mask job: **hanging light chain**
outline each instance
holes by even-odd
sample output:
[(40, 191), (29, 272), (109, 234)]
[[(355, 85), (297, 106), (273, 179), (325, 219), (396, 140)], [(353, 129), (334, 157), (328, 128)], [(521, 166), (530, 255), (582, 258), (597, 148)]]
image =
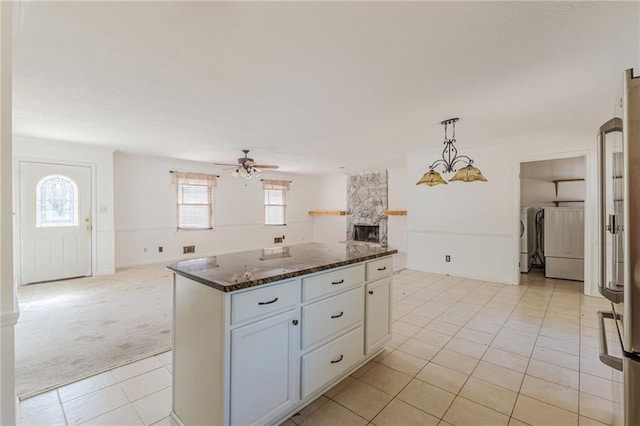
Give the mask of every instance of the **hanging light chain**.
[(448, 121), (446, 121), (444, 122), (445, 134), (444, 143), (446, 144), (448, 142), (447, 131)]

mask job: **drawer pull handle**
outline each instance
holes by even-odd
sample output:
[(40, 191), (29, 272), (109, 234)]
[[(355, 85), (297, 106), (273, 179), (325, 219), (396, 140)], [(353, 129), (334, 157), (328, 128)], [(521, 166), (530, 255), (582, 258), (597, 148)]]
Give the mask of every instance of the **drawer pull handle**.
[(292, 321), (292, 323), (294, 326), (298, 325), (299, 321), (295, 319)]
[(270, 301), (266, 302), (259, 302), (258, 305), (266, 305), (274, 303), (278, 301), (278, 297), (276, 297), (276, 298)]
[(338, 358), (340, 359), (334, 360), (333, 361), (332, 359), (331, 364), (338, 363), (342, 361), (344, 357), (344, 355), (342, 355)]
[(331, 318), (334, 319), (342, 317), (344, 313), (345, 312), (341, 311), (340, 314), (336, 315), (332, 315)]
[(377, 268), (378, 271), (382, 271), (386, 270), (386, 265), (385, 267), (379, 268)]
[(333, 282), (330, 284), (335, 285), (344, 283), (344, 279), (341, 279), (343, 280)]
[(375, 294), (374, 293), (374, 291), (371, 290), (367, 292), (370, 294), (371, 295)]

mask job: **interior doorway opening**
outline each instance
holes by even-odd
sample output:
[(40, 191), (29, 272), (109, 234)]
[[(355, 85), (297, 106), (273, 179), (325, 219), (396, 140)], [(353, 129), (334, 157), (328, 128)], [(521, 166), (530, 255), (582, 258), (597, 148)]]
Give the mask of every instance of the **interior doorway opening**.
[(524, 277), (531, 280), (535, 277), (585, 282), (585, 214), (586, 182), (586, 156), (572, 157), (520, 163), (520, 251), (519, 255), (520, 283)]

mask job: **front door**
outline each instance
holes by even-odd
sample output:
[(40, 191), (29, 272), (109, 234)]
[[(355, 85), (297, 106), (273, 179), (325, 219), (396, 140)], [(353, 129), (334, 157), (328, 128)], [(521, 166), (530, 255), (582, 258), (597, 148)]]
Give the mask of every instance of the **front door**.
[(25, 284), (91, 275), (91, 228), (91, 171), (90, 167), (31, 162), (19, 162), (20, 208), (20, 237), (21, 284)]

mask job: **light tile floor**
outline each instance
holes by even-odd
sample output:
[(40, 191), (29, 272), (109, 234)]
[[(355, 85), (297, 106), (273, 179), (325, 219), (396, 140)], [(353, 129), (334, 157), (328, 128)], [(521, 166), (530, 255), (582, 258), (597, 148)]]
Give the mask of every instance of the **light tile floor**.
[[(522, 286), (510, 286), (407, 270), (394, 275), (394, 333), (384, 352), (285, 422), (285, 426), (340, 425), (598, 425), (612, 423), (613, 375), (609, 368), (599, 363), (595, 311), (609, 307), (604, 299), (583, 296), (582, 283), (548, 279), (534, 273), (524, 276)], [(170, 418), (171, 352), (166, 352), (71, 384), (20, 402), (23, 425), (175, 425)]]

